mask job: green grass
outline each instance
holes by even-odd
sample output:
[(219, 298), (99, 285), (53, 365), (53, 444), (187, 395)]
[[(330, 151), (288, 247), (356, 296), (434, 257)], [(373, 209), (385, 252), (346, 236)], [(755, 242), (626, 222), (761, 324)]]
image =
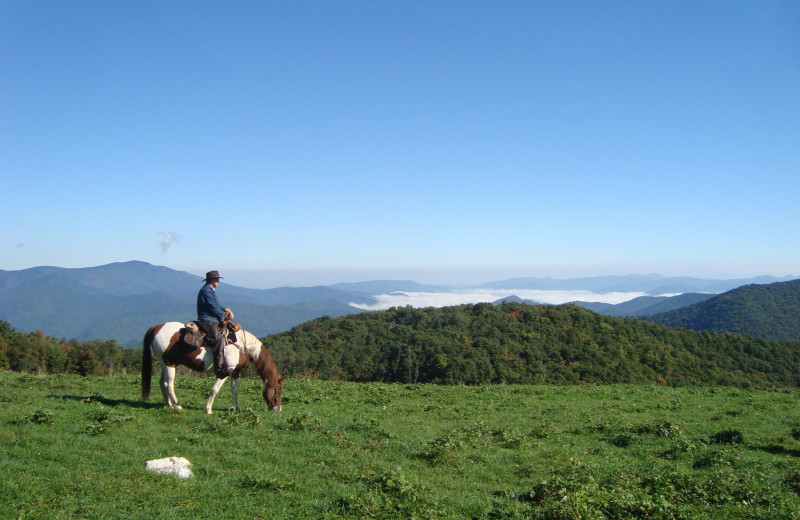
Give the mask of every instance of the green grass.
[[(159, 407), (158, 384), (149, 403), (138, 402), (139, 380), (135, 375), (84, 379), (78, 376), (36, 376), (2, 371), (0, 377), (0, 519), (139, 518), (143, 519), (394, 518), (558, 519), (589, 518), (800, 518), (800, 391), (794, 389), (670, 388), (651, 386), (504, 386), (456, 387), (392, 384), (363, 384), (294, 379), (285, 384), (283, 413), (270, 413), (260, 396), (260, 381), (244, 379), (240, 389), (241, 413), (228, 411), (231, 401), (227, 384), (217, 398), (214, 416), (202, 413), (211, 379), (178, 376), (177, 393), (186, 410), (174, 413)], [(145, 471), (146, 460), (179, 455), (192, 461), (195, 478), (184, 480)]]

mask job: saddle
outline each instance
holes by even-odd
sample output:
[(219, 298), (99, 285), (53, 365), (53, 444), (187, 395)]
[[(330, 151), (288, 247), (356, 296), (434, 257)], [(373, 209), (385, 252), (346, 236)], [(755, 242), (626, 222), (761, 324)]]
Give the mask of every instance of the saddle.
[[(185, 327), (180, 330), (181, 339), (188, 344), (199, 348), (205, 346), (206, 332), (200, 328), (196, 321), (190, 321), (185, 324)], [(242, 329), (238, 322), (226, 321), (218, 325), (223, 331), (223, 336), (226, 340), (226, 344), (231, 344), (235, 343), (235, 333)]]

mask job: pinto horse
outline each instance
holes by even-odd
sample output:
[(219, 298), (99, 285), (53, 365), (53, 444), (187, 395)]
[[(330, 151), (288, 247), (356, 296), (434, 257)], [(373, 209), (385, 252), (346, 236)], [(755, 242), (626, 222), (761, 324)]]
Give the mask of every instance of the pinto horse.
[[(182, 365), (199, 372), (214, 371), (214, 361), (213, 352), (210, 348), (191, 345), (183, 340), (181, 330), (186, 326), (178, 322), (169, 322), (151, 327), (143, 338), (142, 368), (142, 400), (149, 399), (152, 371), (152, 352), (162, 366), (160, 384), (164, 399), (165, 406), (169, 408), (181, 409), (174, 391), (174, 379), (177, 365)], [(264, 383), (263, 396), (272, 411), (281, 411), (281, 397), (284, 379), (280, 374), (268, 349), (252, 334), (244, 330), (240, 330), (235, 333), (235, 342), (225, 346), (225, 356), (228, 366), (236, 366), (231, 375), (231, 384), (234, 408), (238, 411), (238, 386), (240, 373), (252, 363)], [(206, 414), (211, 414), (214, 400), (227, 378), (217, 378), (211, 389), (205, 408)]]

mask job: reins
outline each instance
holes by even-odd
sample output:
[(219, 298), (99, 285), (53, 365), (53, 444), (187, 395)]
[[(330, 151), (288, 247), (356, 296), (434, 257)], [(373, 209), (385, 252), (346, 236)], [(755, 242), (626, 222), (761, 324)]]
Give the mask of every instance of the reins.
[[(247, 352), (246, 347), (246, 337), (244, 329), (241, 328), (237, 331), (233, 331), (234, 340), (232, 344), (237, 347), (240, 352), (250, 359)], [(232, 331), (229, 328), (229, 320), (223, 321), (222, 334), (224, 341), (224, 345), (228, 345), (230, 336), (229, 336)], [(241, 347), (238, 343), (239, 338), (236, 334), (241, 332), (242, 342)]]

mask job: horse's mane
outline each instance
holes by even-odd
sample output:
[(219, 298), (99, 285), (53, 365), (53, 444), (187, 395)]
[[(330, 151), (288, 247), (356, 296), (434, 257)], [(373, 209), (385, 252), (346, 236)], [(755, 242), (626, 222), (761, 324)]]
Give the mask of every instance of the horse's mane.
[(260, 353), (255, 361), (255, 370), (261, 375), (264, 380), (274, 384), (280, 377), (277, 367), (268, 349), (261, 343)]

